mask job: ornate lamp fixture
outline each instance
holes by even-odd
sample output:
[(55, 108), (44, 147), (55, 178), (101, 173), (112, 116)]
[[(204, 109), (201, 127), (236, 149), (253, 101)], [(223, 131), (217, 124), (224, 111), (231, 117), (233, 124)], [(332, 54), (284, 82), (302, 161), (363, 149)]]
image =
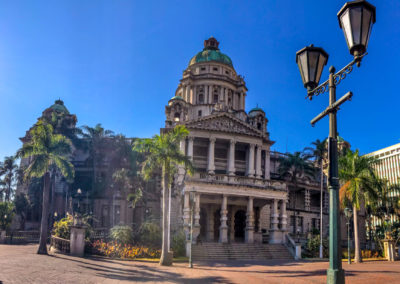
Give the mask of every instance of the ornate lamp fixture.
[(296, 62), (298, 65), (301, 75), (304, 87), (310, 90), (314, 89), (318, 85), (323, 69), (326, 64), (328, 60), (329, 55), (325, 51), (325, 50), (319, 47), (314, 47), (312, 43), (311, 45), (303, 48), (296, 53)]
[(351, 54), (356, 57), (362, 55), (366, 52), (371, 31), (373, 25), (376, 21), (376, 11), (375, 7), (366, 1), (362, 0), (357, 0), (355, 1), (347, 2), (340, 10), (337, 15), (339, 22), (339, 26), (343, 30), (350, 53)]

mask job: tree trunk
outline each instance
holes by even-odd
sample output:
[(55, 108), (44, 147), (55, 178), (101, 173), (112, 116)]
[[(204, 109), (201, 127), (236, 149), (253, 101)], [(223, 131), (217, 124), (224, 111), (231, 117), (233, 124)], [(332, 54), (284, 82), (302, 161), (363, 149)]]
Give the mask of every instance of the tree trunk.
[(164, 165), (162, 171), (163, 171), (162, 176), (163, 180), (162, 185), (162, 192), (163, 190), (162, 198), (163, 208), (162, 217), (162, 248), (161, 252), (160, 265), (163, 265), (167, 266), (172, 265), (172, 260), (169, 254), (168, 247), (169, 232), (168, 230), (169, 226), (168, 213), (168, 208), (169, 200), (168, 202), (169, 190), (169, 185), (168, 178), (169, 180), (167, 166), (168, 165)]
[(353, 212), (354, 230), (354, 234), (355, 252), (355, 257), (354, 262), (356, 263), (360, 263), (362, 262), (360, 246), (359, 240), (358, 227), (358, 217), (356, 205), (353, 205)]
[(41, 223), (40, 236), (39, 247), (37, 253), (40, 254), (47, 254), (47, 242), (48, 228), (49, 206), (49, 199), (50, 181), (50, 177), (49, 172), (46, 172), (44, 176), (43, 197), (42, 210)]

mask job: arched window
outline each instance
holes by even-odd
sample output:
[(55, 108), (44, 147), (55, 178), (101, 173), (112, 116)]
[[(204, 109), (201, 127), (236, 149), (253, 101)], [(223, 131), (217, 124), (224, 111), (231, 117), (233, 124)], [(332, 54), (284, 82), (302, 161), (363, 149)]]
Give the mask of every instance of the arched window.
[(176, 112), (174, 116), (174, 121), (179, 122), (180, 120), (180, 113), (178, 112)]

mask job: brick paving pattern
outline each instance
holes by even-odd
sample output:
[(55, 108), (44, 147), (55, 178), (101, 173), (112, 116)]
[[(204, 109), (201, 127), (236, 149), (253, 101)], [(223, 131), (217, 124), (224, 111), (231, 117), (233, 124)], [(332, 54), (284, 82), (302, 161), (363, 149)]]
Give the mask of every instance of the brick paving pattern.
[[(78, 258), (60, 254), (54, 254), (50, 256), (42, 256), (36, 254), (37, 245), (0, 245), (0, 283), (6, 284), (13, 283), (131, 283), (139, 282), (161, 283), (244, 283), (248, 284), (259, 283), (326, 283), (326, 270), (328, 266), (327, 262), (266, 261), (241, 261), (213, 263), (197, 263), (193, 269), (187, 268), (187, 263), (178, 263), (171, 267), (161, 267), (156, 263), (133, 261), (122, 261), (103, 258)], [(391, 263), (384, 261), (377, 261), (360, 264), (344, 265), (346, 272), (346, 283), (378, 284), (383, 283), (400, 283), (400, 262)]]

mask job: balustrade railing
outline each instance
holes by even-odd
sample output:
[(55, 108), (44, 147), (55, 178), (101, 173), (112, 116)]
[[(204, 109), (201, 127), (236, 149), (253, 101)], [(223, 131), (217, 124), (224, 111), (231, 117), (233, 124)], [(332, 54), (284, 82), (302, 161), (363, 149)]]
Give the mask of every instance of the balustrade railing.
[(50, 247), (51, 247), (63, 253), (69, 253), (70, 251), (70, 240), (65, 239), (57, 237), (52, 235), (51, 238)]
[(213, 174), (211, 175), (207, 173), (203, 172), (198, 172), (188, 179), (208, 182), (225, 183), (238, 185), (249, 186), (254, 186), (264, 188), (271, 188), (279, 190), (286, 190), (286, 185), (283, 183), (278, 181), (274, 181), (257, 178), (253, 177), (241, 176), (231, 176), (227, 174)]
[(301, 259), (301, 245), (300, 243), (296, 243), (289, 234), (285, 234), (285, 241), (284, 243), (286, 247), (287, 247), (289, 251), (296, 260)]

